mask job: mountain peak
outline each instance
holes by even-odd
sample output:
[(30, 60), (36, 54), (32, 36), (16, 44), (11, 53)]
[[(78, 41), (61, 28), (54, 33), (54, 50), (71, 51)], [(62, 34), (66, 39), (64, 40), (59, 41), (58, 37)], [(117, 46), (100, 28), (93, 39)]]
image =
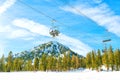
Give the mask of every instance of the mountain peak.
[[(27, 58), (34, 59), (34, 57), (41, 57), (42, 55), (43, 54), (55, 56), (55, 57), (62, 56), (65, 54), (70, 53), (70, 55), (78, 55), (78, 54), (74, 52), (70, 49), (62, 44), (56, 41), (50, 41), (50, 42), (42, 44), (41, 44), (38, 46), (37, 46), (30, 50), (26, 51), (24, 51), (16, 55), (16, 56), (23, 57), (27, 59)], [(81, 55), (78, 56), (83, 57)]]
[[(60, 43), (56, 41), (50, 41), (50, 42), (39, 45), (38, 47), (42, 48), (45, 53), (47, 53), (51, 52), (56, 54), (59, 53), (61, 54), (66, 51), (71, 50), (69, 48)], [(43, 49), (43, 47), (44, 47), (44, 48)]]

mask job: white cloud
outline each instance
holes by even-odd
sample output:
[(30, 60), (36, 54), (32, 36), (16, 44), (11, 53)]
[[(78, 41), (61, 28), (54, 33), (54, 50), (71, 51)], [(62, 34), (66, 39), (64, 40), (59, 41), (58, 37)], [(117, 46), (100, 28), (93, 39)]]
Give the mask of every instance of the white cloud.
[(33, 40), (35, 38), (33, 37), (25, 37), (21, 39), (28, 41), (29, 40)]
[(113, 33), (120, 37), (120, 15), (115, 15), (115, 13), (111, 10), (107, 4), (103, 3), (102, 3), (97, 6), (92, 7), (92, 5), (88, 5), (84, 4), (86, 5), (82, 4), (79, 5), (73, 6), (81, 12), (82, 13), (80, 13), (74, 9), (68, 6), (65, 6), (60, 9), (62, 9), (66, 11), (68, 11), (78, 15), (82, 15), (83, 14), (89, 18), (90, 19), (97, 23), (99, 25), (106, 28), (109, 32)]
[(16, 2), (16, 0), (6, 0), (0, 7), (0, 14), (4, 13), (4, 12)]
[[(44, 36), (46, 36), (50, 37), (49, 32), (49, 28), (47, 26), (43, 25), (40, 24), (30, 20), (26, 19), (17, 19), (13, 21), (13, 25), (14, 25), (21, 28), (26, 29), (33, 33)], [(71, 48), (72, 50), (80, 54), (83, 54), (84, 55), (91, 50), (92, 50), (90, 47), (79, 40), (76, 39), (65, 35), (61, 33), (60, 36), (57, 37), (56, 40)], [(47, 42), (45, 41), (53, 40), (51, 39), (47, 40), (43, 40), (42, 42)], [(37, 42), (36, 42), (37, 44), (39, 43)]]
[(22, 18), (24, 19), (17, 19), (13, 21), (13, 24), (21, 28), (22, 28), (26, 29), (33, 33), (35, 33), (46, 36), (50, 36), (49, 33), (49, 28), (48, 28), (45, 26), (38, 23), (36, 23), (33, 21), (26, 19)]
[(34, 38), (31, 36), (34, 36), (34, 34), (28, 31), (23, 29), (18, 29), (11, 26), (13, 25), (8, 25), (6, 26), (0, 26), (0, 33), (6, 36), (4, 36), (4, 37), (12, 39), (19, 38), (26, 40), (30, 40)]
[(31, 33), (25, 30), (19, 29), (20, 30), (15, 30), (11, 32), (10, 38), (17, 38), (22, 37), (26, 37), (31, 35)]
[(17, 1), (15, 0), (4, 0), (2, 1), (0, 0), (2, 2), (0, 6), (0, 32), (4, 32), (6, 30), (7, 30), (6, 33), (8, 30), (8, 32), (12, 29), (8, 27), (4, 27), (7, 25), (2, 26), (1, 24), (2, 24), (8, 20), (5, 20), (4, 22), (4, 18), (2, 18), (6, 16), (1, 16), (4, 12), (5, 14), (5, 10), (6, 11)]
[(10, 32), (14, 30), (8, 25), (6, 26), (2, 26), (1, 24), (0, 28), (0, 32), (6, 33), (4, 32)]

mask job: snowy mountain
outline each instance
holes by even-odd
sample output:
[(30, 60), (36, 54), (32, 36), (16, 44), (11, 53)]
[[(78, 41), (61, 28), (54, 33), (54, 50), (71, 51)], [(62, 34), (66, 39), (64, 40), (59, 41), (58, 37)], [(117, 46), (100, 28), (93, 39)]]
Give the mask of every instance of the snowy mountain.
[(71, 53), (69, 54), (72, 55), (78, 55), (79, 57), (83, 57), (82, 56), (74, 52), (70, 49), (62, 44), (55, 41), (50, 41), (50, 42), (42, 44), (33, 48), (33, 49), (26, 51), (24, 51), (20, 53), (15, 54), (16, 57), (20, 57), (26, 59), (34, 59), (34, 57), (40, 57), (43, 55), (41, 54), (51, 55), (56, 57), (61, 56), (61, 57), (65, 54)]

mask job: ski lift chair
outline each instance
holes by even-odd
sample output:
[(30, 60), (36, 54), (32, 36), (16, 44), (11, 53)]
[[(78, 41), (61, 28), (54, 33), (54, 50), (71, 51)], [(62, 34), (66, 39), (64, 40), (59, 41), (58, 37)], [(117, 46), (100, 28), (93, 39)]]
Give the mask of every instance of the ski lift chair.
[(52, 22), (52, 27), (49, 32), (49, 34), (53, 37), (59, 36), (60, 32), (57, 28), (58, 28), (58, 27), (54, 25), (56, 21), (56, 20), (53, 19)]
[(59, 36), (60, 33), (59, 30), (55, 29), (51, 29), (53, 30), (50, 30), (49, 34), (53, 37)]

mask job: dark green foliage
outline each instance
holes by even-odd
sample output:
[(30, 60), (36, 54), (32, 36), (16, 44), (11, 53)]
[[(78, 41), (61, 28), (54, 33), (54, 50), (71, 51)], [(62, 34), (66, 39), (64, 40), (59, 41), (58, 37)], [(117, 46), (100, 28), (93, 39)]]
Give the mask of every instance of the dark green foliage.
[(79, 59), (79, 64), (80, 68), (86, 68), (86, 58), (84, 57), (80, 58)]
[(12, 51), (10, 51), (7, 58), (6, 71), (8, 72), (12, 71), (13, 67), (13, 55)]
[(116, 51), (115, 49), (114, 56), (115, 65), (115, 69), (116, 71), (120, 70), (120, 52), (118, 48)]
[(101, 70), (102, 62), (102, 56), (100, 50), (98, 49), (96, 57), (96, 70), (99, 70), (97, 71)]
[(53, 70), (52, 69), (53, 61), (53, 57), (52, 56), (48, 56), (47, 59), (47, 71)]
[(71, 66), (71, 61), (70, 52), (68, 52), (67, 57), (67, 70), (70, 70)]
[(39, 62), (40, 63), (39, 68), (40, 70), (45, 71), (47, 70), (47, 58), (46, 54), (43, 54)]
[(39, 69), (39, 59), (37, 58), (35, 58), (34, 63), (34, 69), (35, 71)]
[(86, 56), (86, 67), (90, 69), (92, 66), (91, 53), (88, 53)]
[(56, 65), (57, 71), (62, 71), (62, 66), (63, 68), (62, 64), (63, 66), (62, 61), (62, 57), (58, 57)]
[(112, 47), (111, 45), (108, 51), (108, 53), (109, 65), (111, 68), (113, 72), (114, 69), (114, 54), (112, 48)]
[(13, 71), (21, 71), (23, 67), (23, 60), (18, 58), (15, 58), (13, 62)]
[[(20, 53), (22, 54), (16, 53), (18, 54), (13, 55), (12, 51), (10, 51), (7, 57), (4, 57), (4, 54), (0, 59), (0, 72), (3, 72), (8, 71), (6, 72), (15, 71), (48, 71), (65, 71), (72, 70), (80, 68), (88, 68), (94, 70), (100, 71), (102, 66), (104, 65), (107, 69), (108, 70), (120, 70), (120, 51), (119, 49), (113, 50), (111, 46), (110, 47), (109, 49), (106, 48), (104, 52), (105, 53), (101, 53), (101, 52), (98, 48), (98, 51), (92, 51), (87, 54), (86, 57), (85, 57), (78, 55), (70, 50), (68, 49), (70, 48), (65, 48), (60, 45), (56, 46), (54, 43), (52, 50), (53, 48), (52, 53), (46, 50), (46, 52), (42, 52), (40, 51), (50, 47), (52, 42), (51, 43), (45, 44), (42, 46), (36, 47), (35, 50), (27, 51)], [(60, 50), (57, 50), (58, 46)]]
[(116, 71), (120, 70), (120, 50), (118, 49), (114, 50), (113, 51), (112, 46), (110, 46), (109, 49), (105, 48), (104, 53), (101, 54), (101, 51), (98, 49), (97, 53), (94, 51), (89, 52), (86, 56), (86, 61), (85, 59), (86, 63), (86, 68), (92, 69), (90, 68), (95, 69), (98, 71), (100, 71), (102, 66), (105, 66), (107, 68), (107, 72), (109, 70), (113, 70), (111, 71), (116, 70), (118, 70)]
[(4, 72), (5, 70), (5, 60), (4, 55), (3, 55), (0, 60), (0, 72)]
[(75, 69), (76, 65), (75, 64), (76, 58), (75, 60), (75, 55), (73, 55), (71, 61), (71, 68), (74, 69)]
[(63, 63), (63, 70), (66, 71), (67, 69), (67, 56), (68, 55), (64, 54), (63, 61), (62, 65)]
[(92, 69), (93, 71), (96, 67), (96, 58), (95, 60), (96, 56), (96, 55), (94, 51), (93, 50), (91, 54), (91, 58), (92, 62), (91, 60), (92, 64)]
[(65, 71), (73, 69), (77, 69), (81, 67), (83, 67), (83, 63), (85, 68), (85, 59), (81, 59), (83, 58), (82, 56), (77, 54), (78, 53), (75, 53), (67, 47), (66, 47), (63, 45), (57, 42), (52, 42), (51, 40), (51, 42), (40, 45), (36, 47), (35, 47), (29, 51), (24, 51), (20, 53), (18, 53), (14, 55), (13, 54), (11, 50), (6, 58), (4, 58), (4, 55), (0, 60), (0, 71), (8, 71), (6, 72), (15, 71), (39, 71), (37, 70), (46, 71)]
[(32, 60), (29, 60), (25, 62), (24, 65), (23, 70), (26, 71), (33, 71), (34, 69), (34, 68), (32, 64)]
[(77, 56), (75, 56), (75, 69), (78, 69), (80, 66), (79, 57)]
[(108, 50), (105, 50), (105, 51), (102, 57), (102, 61), (103, 65), (105, 65), (106, 69), (107, 67), (107, 72), (109, 69), (109, 61), (108, 54)]

